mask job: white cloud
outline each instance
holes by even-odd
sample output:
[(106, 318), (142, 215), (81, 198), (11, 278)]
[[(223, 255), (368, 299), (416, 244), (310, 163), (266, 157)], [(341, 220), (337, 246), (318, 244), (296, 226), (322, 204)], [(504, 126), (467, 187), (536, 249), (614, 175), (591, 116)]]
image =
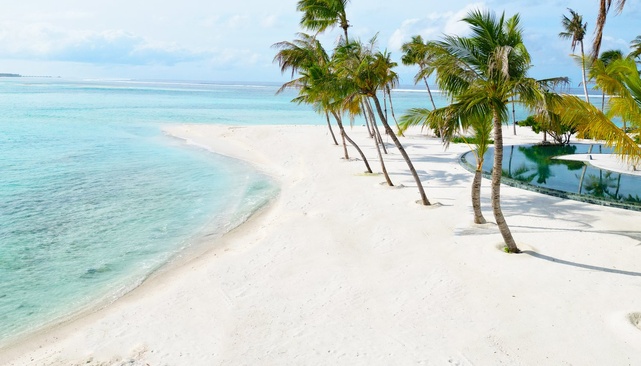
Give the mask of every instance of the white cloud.
[(278, 18), (276, 15), (268, 15), (263, 18), (260, 23), (262, 27), (267, 28), (272, 28), (277, 24)]
[[(26, 65), (39, 74), (63, 75), (69, 71), (98, 69), (114, 76), (150, 76), (150, 70), (157, 70), (164, 77), (184, 77), (197, 78), (215, 74), (219, 67), (227, 72), (238, 72), (235, 76), (224, 74), (226, 78), (244, 78), (251, 73), (272, 81), (280, 75), (278, 68), (270, 63), (275, 51), (269, 47), (275, 42), (292, 39), (301, 30), (299, 24), (301, 14), (296, 11), (297, 0), (283, 0), (269, 2), (253, 0), (219, 2), (203, 0), (182, 1), (156, 0), (151, 7), (148, 3), (128, 0), (92, 1), (70, 0), (30, 0), (13, 2), (0, 13), (0, 62), (4, 65)], [(532, 53), (534, 66), (541, 76), (578, 73), (578, 69), (568, 54), (570, 46), (557, 38), (560, 28), (560, 16), (570, 7), (580, 12), (589, 25), (591, 37), (597, 8), (584, 0), (474, 0), (470, 1), (454, 0), (435, 2), (420, 0), (405, 0), (401, 3), (349, 1), (347, 11), (353, 27), (349, 29), (351, 38), (367, 41), (378, 32), (381, 46), (386, 46), (396, 61), (400, 59), (399, 47), (414, 35), (421, 35), (424, 39), (435, 40), (446, 34), (465, 34), (467, 27), (460, 20), (471, 9), (489, 9), (499, 14), (504, 10), (508, 17), (520, 12), (528, 48)], [(628, 2), (622, 14), (609, 17), (605, 32), (604, 47), (627, 49), (628, 42), (638, 35), (638, 1)], [(327, 48), (333, 48), (342, 29), (334, 28), (321, 37)]]
[(44, 24), (27, 24), (27, 25), (8, 27), (0, 30), (0, 51), (7, 57), (18, 58), (105, 64), (109, 63), (120, 64), (171, 64), (200, 57), (196, 52), (180, 48), (175, 43), (153, 42), (149, 41), (144, 38), (122, 30), (108, 30), (99, 32), (68, 30)]
[(238, 14), (230, 17), (225, 21), (225, 26), (232, 28), (240, 28), (250, 24), (250, 18), (246, 15), (242, 15)]
[(469, 28), (467, 24), (461, 21), (470, 11), (477, 10), (486, 10), (487, 8), (483, 2), (467, 4), (466, 6), (458, 11), (453, 13), (447, 17), (447, 20), (443, 28), (443, 33), (450, 35), (465, 36), (468, 32)]
[(456, 12), (449, 11), (443, 12), (433, 12), (429, 13), (423, 18), (413, 18), (405, 19), (398, 28), (393, 31), (388, 40), (388, 47), (393, 50), (399, 50), (402, 44), (410, 40), (413, 35), (420, 35), (426, 40), (432, 40), (440, 38), (443, 34), (454, 35), (465, 35), (469, 28), (466, 24), (460, 21), (463, 18), (472, 10), (480, 9), (481, 10), (485, 9), (485, 4), (482, 2), (467, 5)]

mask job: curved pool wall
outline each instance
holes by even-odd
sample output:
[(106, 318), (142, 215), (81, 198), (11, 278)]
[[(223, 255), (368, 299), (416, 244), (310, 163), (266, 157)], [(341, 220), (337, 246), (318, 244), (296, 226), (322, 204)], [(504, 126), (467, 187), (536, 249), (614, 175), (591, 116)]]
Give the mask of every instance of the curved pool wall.
[[(601, 169), (579, 161), (557, 159), (554, 157), (573, 154), (607, 154), (612, 153), (612, 149), (600, 144), (540, 145), (531, 144), (527, 145), (508, 145), (504, 147), (502, 183), (511, 186), (557, 197), (601, 205), (641, 211), (641, 176), (634, 175)], [(493, 146), (484, 154), (483, 174), (485, 178), (491, 179), (494, 151)], [(460, 157), (460, 164), (471, 172), (475, 172), (476, 158), (471, 150)]]

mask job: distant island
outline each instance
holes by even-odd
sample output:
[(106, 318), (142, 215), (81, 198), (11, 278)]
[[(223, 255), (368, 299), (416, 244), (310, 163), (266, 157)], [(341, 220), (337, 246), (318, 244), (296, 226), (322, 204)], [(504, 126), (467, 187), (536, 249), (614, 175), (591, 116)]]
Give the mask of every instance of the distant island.
[[(5, 77), (12, 77), (31, 78), (53, 78), (53, 76), (46, 76), (32, 75), (24, 75), (12, 73), (0, 73), (0, 78)], [(60, 76), (56, 77), (59, 78), (60, 78)]]

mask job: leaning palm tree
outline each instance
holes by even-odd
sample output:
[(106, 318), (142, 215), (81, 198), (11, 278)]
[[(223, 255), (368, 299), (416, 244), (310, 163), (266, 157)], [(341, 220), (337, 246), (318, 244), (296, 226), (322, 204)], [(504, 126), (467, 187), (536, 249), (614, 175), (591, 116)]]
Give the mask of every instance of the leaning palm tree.
[(584, 49), (583, 41), (587, 27), (587, 23), (583, 23), (583, 19), (581, 15), (569, 8), (568, 9), (571, 17), (564, 15), (562, 20), (562, 24), (564, 31), (559, 33), (559, 37), (566, 39), (571, 39), (571, 44), (572, 52), (575, 52), (577, 44), (580, 46), (581, 56), (580, 54), (583, 87), (586, 101), (589, 102), (589, 96), (587, 86), (586, 69)]
[(338, 25), (344, 31), (345, 41), (348, 41), (348, 29), (350, 25), (348, 21), (345, 8), (349, 0), (299, 0), (297, 4), (297, 10), (303, 12), (303, 15), (300, 23), (303, 28), (321, 33), (330, 28)]
[(366, 46), (359, 42), (342, 43), (336, 50), (334, 54), (338, 75), (352, 81), (356, 87), (357, 92), (353, 94), (352, 98), (363, 96), (370, 98), (374, 103), (380, 120), (384, 127), (386, 132), (392, 140), (405, 161), (417, 185), (423, 205), (430, 205), (417, 172), (409, 156), (389, 125), (383, 112), (377, 92), (382, 89), (388, 84), (398, 82), (398, 76), (392, 70), (385, 53), (375, 52), (376, 36)]
[(521, 103), (532, 103), (541, 97), (536, 81), (526, 77), (530, 65), (530, 57), (524, 44), (518, 14), (508, 19), (503, 14), (498, 18), (491, 12), (472, 11), (462, 20), (471, 27), (471, 37), (447, 36), (437, 43), (435, 64), (437, 83), (454, 101), (463, 111), (478, 118), (491, 118), (493, 123), (493, 134), (495, 151), (492, 173), (491, 194), (493, 213), (497, 224), (506, 246), (506, 251), (516, 253), (520, 252), (502, 213), (500, 194), (503, 153), (502, 123), (507, 120), (508, 104), (515, 95)]
[[(285, 88), (299, 86), (304, 84), (304, 78), (293, 79), (297, 72), (309, 69), (318, 65), (326, 65), (329, 61), (329, 56), (316, 38), (310, 35), (303, 33), (298, 33), (298, 38), (293, 41), (285, 41), (276, 43), (271, 47), (279, 50), (274, 57), (273, 61), (278, 63), (283, 74), (291, 69), (291, 74), (292, 80), (281, 87), (277, 93), (282, 92)], [(326, 118), (329, 131), (335, 144), (338, 145), (329, 118)]]
[(381, 61), (385, 66), (384, 67), (388, 69), (387, 81), (382, 89), (383, 93), (383, 99), (385, 102), (386, 96), (390, 103), (390, 108), (391, 114), (397, 128), (399, 135), (403, 136), (402, 132), (398, 123), (395, 116), (393, 104), (392, 99), (392, 89), (398, 86), (398, 75), (392, 70), (397, 66), (396, 62), (392, 61), (390, 52), (386, 51), (379, 53)]
[[(315, 110), (323, 113), (327, 116), (331, 113), (335, 118), (340, 129), (346, 159), (349, 159), (346, 144), (346, 140), (359, 152), (368, 172), (372, 172), (366, 158), (358, 145), (346, 134), (340, 118), (340, 109), (335, 106), (343, 104), (340, 93), (346, 88), (337, 86), (328, 55), (318, 40), (314, 37), (303, 33), (299, 33), (299, 38), (291, 42), (277, 42), (273, 47), (280, 50), (273, 59), (279, 63), (282, 73), (291, 70), (293, 78), (297, 72), (299, 77), (285, 83), (278, 91), (278, 94), (288, 87), (293, 87), (299, 89), (299, 95), (293, 101), (299, 103), (305, 103), (313, 105)], [(328, 126), (333, 137), (336, 142), (330, 122), (327, 117)]]
[(343, 142), (343, 146), (346, 160), (349, 158), (345, 141), (349, 142), (358, 152), (365, 165), (367, 173), (372, 173), (368, 160), (360, 148), (346, 133), (342, 120), (343, 113), (357, 114), (358, 110), (354, 103), (345, 103), (344, 100), (349, 91), (350, 86), (344, 80), (338, 79), (332, 69), (331, 64), (313, 66), (305, 72), (306, 76), (305, 83), (300, 86), (299, 95), (292, 102), (312, 104), (315, 110), (329, 114), (333, 116), (339, 128)]
[(434, 70), (430, 65), (432, 57), (429, 44), (424, 42), (421, 36), (417, 35), (412, 37), (412, 40), (403, 44), (401, 49), (404, 53), (401, 60), (404, 65), (419, 65), (419, 70), (415, 76), (414, 81), (416, 85), (421, 79), (425, 84), (433, 109), (437, 109), (428, 83), (428, 78)]
[[(606, 22), (609, 11), (613, 1), (611, 0), (600, 0), (599, 5), (599, 10), (596, 22), (595, 33), (592, 48), (591, 57), (593, 61), (598, 59), (602, 41), (603, 34), (603, 30)], [(621, 12), (625, 6), (626, 0), (616, 0), (616, 10), (617, 14)]]

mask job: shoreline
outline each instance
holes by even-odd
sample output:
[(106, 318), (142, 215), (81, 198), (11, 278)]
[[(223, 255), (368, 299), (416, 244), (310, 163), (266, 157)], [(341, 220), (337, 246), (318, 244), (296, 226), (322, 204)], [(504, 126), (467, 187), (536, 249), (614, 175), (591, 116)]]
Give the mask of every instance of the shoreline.
[[(215, 220), (216, 215), (212, 215), (210, 222), (193, 232), (185, 242), (190, 243), (185, 247), (178, 249), (143, 276), (134, 277), (117, 292), (105, 292), (91, 300), (75, 308), (70, 312), (60, 314), (41, 324), (31, 328), (26, 328), (0, 341), (0, 364), (2, 364), (2, 356), (4, 352), (13, 353), (14, 348), (19, 348), (34, 338), (39, 338), (67, 325), (103, 310), (157, 277), (176, 270), (212, 250), (211, 242), (235, 230), (253, 218), (269, 208), (278, 195), (276, 187), (274, 192), (267, 195), (255, 195), (252, 206), (244, 206), (233, 215), (229, 215), (227, 223), (223, 225)], [(206, 154), (217, 153), (206, 146), (201, 146), (181, 137), (166, 134), (168, 138), (174, 138), (187, 147), (194, 147)], [(259, 173), (270, 180), (270, 184), (275, 187), (275, 181), (264, 172)], [(254, 169), (249, 162), (242, 162), (248, 166), (242, 170)], [(238, 162), (238, 160), (225, 155), (225, 158)]]
[[(144, 282), (141, 286), (103, 309), (50, 330), (11, 349), (0, 350), (0, 364), (118, 365), (125, 361), (132, 365), (193, 364), (380, 364), (420, 362), (475, 364), (573, 363), (589, 365), (634, 363), (641, 360), (641, 331), (633, 323), (634, 314), (641, 313), (641, 299), (632, 295), (638, 286), (641, 232), (634, 231), (641, 213), (570, 201), (502, 186), (504, 214), (524, 255), (506, 255), (500, 251), (501, 237), (493, 224), (473, 225), (468, 191), (473, 176), (455, 162), (465, 147), (452, 146), (445, 152), (438, 140), (411, 133), (402, 141), (423, 179), (432, 207), (416, 205), (417, 192), (400, 156), (391, 150), (385, 161), (397, 188), (381, 186), (382, 175), (363, 175), (362, 162), (341, 160), (342, 148), (331, 145), (325, 126), (247, 126), (180, 125), (169, 128), (175, 133), (220, 154), (246, 161), (279, 181), (282, 194), (267, 207), (213, 243), (213, 248), (194, 259)], [(371, 141), (366, 138), (363, 127), (348, 131), (366, 153), (375, 172), (380, 170)], [(482, 203), (486, 220), (493, 221), (489, 204), (489, 181), (483, 180)], [(520, 130), (518, 136), (505, 135), (510, 143), (532, 142), (537, 137)]]

